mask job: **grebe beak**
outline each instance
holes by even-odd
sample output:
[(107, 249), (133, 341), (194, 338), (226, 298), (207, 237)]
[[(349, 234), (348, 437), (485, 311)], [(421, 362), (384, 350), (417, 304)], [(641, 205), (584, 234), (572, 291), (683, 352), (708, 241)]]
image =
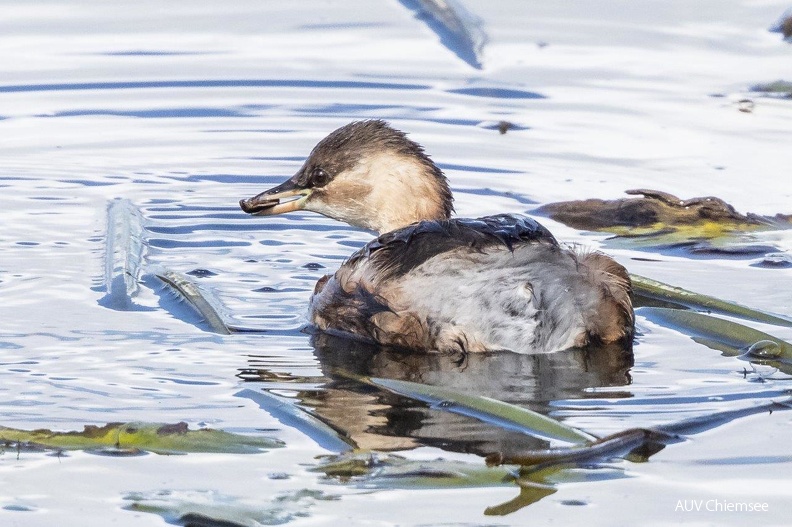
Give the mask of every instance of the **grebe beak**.
[(243, 211), (252, 215), (260, 215), (264, 216), (281, 214), (297, 210), (303, 209), (305, 202), (314, 189), (300, 187), (294, 182), (292, 178), (277, 186), (248, 199), (244, 199), (239, 202), (240, 206)]

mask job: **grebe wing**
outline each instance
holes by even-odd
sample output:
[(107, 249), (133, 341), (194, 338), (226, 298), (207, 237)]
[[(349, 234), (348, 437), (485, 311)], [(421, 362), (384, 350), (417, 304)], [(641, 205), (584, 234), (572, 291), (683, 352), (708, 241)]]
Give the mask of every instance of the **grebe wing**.
[(531, 218), (516, 214), (501, 214), (475, 219), (453, 219), (434, 221), (422, 221), (382, 235), (365, 246), (349, 258), (347, 265), (354, 265), (362, 260), (369, 260), (369, 264), (376, 270), (382, 279), (389, 279), (402, 276), (433, 257), (445, 252), (464, 247), (473, 252), (483, 252), (494, 247), (505, 247), (512, 251), (519, 245), (531, 243), (541, 243), (557, 246), (557, 241), (547, 229)]

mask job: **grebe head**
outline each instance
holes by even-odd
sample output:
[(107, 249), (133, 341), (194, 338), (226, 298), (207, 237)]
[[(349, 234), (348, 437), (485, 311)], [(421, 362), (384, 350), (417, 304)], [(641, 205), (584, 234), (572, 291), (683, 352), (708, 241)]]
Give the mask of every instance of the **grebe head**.
[(293, 177), (280, 185), (240, 202), (242, 210), (253, 215), (274, 215), (302, 209), (316, 212), (352, 225), (381, 233), (388, 232), (421, 220), (447, 219), (453, 210), (451, 193), (446, 179), (442, 172), (424, 152), (423, 148), (381, 120), (365, 120), (351, 123), (334, 131), (316, 145), (303, 165)]

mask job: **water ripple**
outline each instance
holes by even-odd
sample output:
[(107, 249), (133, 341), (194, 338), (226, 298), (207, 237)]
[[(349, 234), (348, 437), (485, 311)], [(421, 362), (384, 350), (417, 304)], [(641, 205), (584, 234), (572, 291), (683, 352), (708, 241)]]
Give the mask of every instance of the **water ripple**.
[(330, 81), (299, 79), (197, 79), (191, 80), (131, 81), (97, 82), (56, 83), (0, 85), (0, 93), (90, 90), (156, 89), (165, 88), (182, 88), (253, 87), (314, 88), (368, 89), (377, 90), (426, 90), (432, 88), (428, 85), (422, 84), (396, 83), (363, 81), (335, 80)]

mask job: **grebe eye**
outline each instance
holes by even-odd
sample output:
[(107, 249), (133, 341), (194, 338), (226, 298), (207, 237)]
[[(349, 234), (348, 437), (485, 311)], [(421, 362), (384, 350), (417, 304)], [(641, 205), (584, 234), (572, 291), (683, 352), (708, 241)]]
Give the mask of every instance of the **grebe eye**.
[(330, 180), (330, 176), (322, 169), (317, 167), (312, 170), (310, 178), (311, 185), (315, 187), (321, 187), (327, 184)]

